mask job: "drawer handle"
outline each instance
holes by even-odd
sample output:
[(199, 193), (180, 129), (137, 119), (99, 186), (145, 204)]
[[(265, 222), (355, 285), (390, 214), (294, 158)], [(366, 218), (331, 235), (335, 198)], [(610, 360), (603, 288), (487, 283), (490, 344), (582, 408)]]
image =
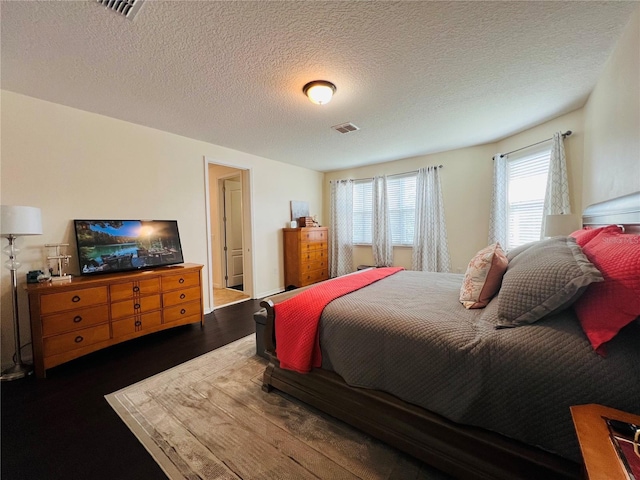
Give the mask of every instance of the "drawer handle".
[(79, 335), (80, 336), (75, 337), (74, 341), (76, 342), (74, 343), (79, 343), (83, 341), (84, 339), (83, 337)]
[(74, 297), (72, 297), (72, 302), (76, 303), (80, 301), (81, 299), (78, 295), (74, 295)]
[(82, 317), (78, 315), (74, 317), (73, 320), (74, 323), (78, 323), (82, 321)]
[(142, 322), (139, 320), (136, 320), (134, 324), (137, 328), (138, 327), (142, 325)]
[(184, 308), (180, 310), (180, 312), (183, 316), (186, 312), (186, 311)]
[(180, 299), (182, 299), (186, 298), (186, 296), (183, 292), (180, 296)]
[(133, 292), (137, 292), (136, 293), (140, 291), (140, 290), (139, 286), (134, 286), (133, 288)]
[(183, 279), (185, 278), (180, 278), (179, 281), (180, 284), (183, 284), (185, 280)]
[(134, 304), (134, 309), (140, 309), (141, 305), (139, 303), (135, 303), (137, 304)]

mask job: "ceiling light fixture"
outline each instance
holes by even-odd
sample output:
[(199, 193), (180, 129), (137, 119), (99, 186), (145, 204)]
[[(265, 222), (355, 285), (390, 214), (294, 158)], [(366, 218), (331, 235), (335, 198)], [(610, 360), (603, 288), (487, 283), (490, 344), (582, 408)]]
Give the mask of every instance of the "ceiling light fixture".
[(329, 102), (336, 90), (336, 86), (331, 82), (323, 80), (317, 80), (307, 83), (303, 88), (303, 92), (309, 99), (313, 103), (323, 105)]

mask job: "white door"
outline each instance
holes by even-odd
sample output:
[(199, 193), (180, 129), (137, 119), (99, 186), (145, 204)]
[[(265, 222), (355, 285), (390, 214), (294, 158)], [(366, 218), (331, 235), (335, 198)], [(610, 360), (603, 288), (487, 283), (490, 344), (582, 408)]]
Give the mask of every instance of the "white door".
[(242, 186), (240, 180), (224, 180), (224, 217), (225, 247), (224, 245), (226, 268), (226, 286), (231, 287), (243, 285), (243, 252), (242, 229)]

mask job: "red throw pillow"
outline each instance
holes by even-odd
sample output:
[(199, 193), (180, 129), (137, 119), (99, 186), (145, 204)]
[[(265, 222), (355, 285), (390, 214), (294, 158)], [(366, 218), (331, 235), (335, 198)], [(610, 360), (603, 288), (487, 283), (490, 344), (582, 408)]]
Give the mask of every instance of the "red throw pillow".
[(622, 229), (617, 225), (609, 225), (605, 227), (594, 228), (590, 227), (585, 227), (570, 234), (568, 236), (575, 238), (577, 244), (583, 247), (593, 239), (601, 232), (614, 233), (622, 233)]
[(608, 225), (610, 226), (595, 228), (589, 227), (585, 227), (570, 234), (570, 236), (576, 239), (576, 243), (581, 247), (583, 247), (591, 240), (597, 236), (600, 232), (615, 233), (622, 233), (622, 228), (616, 225)]
[(625, 326), (640, 316), (640, 235), (621, 234), (602, 231), (582, 248), (587, 258), (601, 271), (605, 281), (591, 284), (586, 291), (573, 306), (583, 329), (593, 347), (599, 354), (604, 355), (603, 345), (614, 337)]

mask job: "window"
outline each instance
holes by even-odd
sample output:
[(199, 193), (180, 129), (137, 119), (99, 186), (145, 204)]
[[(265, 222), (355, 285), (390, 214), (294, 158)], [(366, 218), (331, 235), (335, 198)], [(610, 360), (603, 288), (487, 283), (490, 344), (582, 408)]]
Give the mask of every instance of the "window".
[(354, 182), (353, 195), (353, 244), (372, 244), (372, 211), (373, 207), (372, 184), (372, 180), (359, 180)]
[(417, 177), (415, 173), (410, 174), (390, 176), (387, 180), (387, 190), (392, 240), (393, 245), (412, 245), (414, 237), (415, 218), (416, 184)]
[[(416, 173), (389, 176), (387, 180), (387, 190), (392, 238), (393, 245), (412, 245), (414, 233), (416, 188)], [(372, 244), (372, 208), (373, 203), (372, 180), (359, 180), (354, 182), (353, 203), (353, 240), (355, 244)]]
[(508, 224), (507, 249), (512, 249), (520, 245), (530, 242), (540, 240), (543, 215), (544, 202), (550, 158), (550, 148), (533, 153), (509, 158), (507, 163), (508, 187)]

